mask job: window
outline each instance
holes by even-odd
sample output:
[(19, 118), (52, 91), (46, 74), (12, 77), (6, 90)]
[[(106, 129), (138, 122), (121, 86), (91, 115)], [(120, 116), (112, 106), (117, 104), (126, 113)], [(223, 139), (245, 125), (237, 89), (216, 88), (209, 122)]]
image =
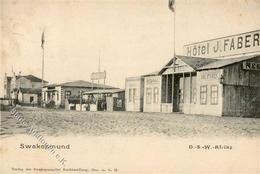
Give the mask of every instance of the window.
[(66, 99), (70, 97), (71, 95), (71, 91), (65, 91), (65, 95)]
[(32, 96), (30, 96), (30, 102), (31, 104), (34, 100), (34, 97)]
[(59, 92), (55, 93), (57, 94), (57, 101), (59, 101)]
[(132, 102), (132, 89), (130, 87), (129, 92), (129, 97), (128, 95), (129, 98), (128, 99), (129, 103)]
[(159, 100), (159, 91), (158, 87), (154, 87), (153, 96), (153, 102), (154, 104), (158, 104)]
[(123, 103), (122, 99), (116, 99), (116, 105), (118, 108), (122, 108), (123, 104)]
[(151, 93), (151, 88), (146, 88), (146, 104), (151, 104), (151, 96), (152, 98)]
[(203, 86), (201, 86), (200, 89), (200, 104), (203, 105), (207, 104), (207, 86), (205, 85)]
[(193, 89), (192, 93), (193, 91), (192, 96), (192, 100), (194, 104), (196, 104), (197, 98), (197, 89), (195, 88), (193, 88)]
[(133, 88), (133, 101), (135, 104), (136, 92), (136, 88)]
[(218, 86), (216, 85), (211, 85), (211, 104), (213, 105), (217, 105), (218, 103)]

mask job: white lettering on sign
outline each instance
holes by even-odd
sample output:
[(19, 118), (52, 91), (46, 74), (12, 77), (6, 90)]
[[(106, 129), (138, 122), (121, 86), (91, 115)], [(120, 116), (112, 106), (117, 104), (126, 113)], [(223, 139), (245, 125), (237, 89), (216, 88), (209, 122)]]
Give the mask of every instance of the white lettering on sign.
[(260, 63), (252, 62), (243, 62), (243, 69), (246, 70), (259, 70), (260, 72)]
[(197, 57), (201, 57), (212, 58), (229, 56), (242, 54), (249, 53), (260, 52), (260, 30), (256, 30), (258, 31), (254, 31), (236, 35), (225, 37), (215, 39), (206, 41), (198, 42), (199, 43), (189, 44), (184, 46), (184, 55), (188, 56)]

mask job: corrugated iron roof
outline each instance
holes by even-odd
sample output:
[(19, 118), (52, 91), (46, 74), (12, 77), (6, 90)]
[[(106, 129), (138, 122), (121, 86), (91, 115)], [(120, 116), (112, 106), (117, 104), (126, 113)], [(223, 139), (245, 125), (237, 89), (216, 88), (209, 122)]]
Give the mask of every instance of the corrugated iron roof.
[(260, 56), (260, 55), (253, 55), (249, 56), (246, 56), (234, 58), (223, 59), (219, 59), (216, 61), (203, 66), (198, 68), (198, 70), (214, 69), (220, 68), (233, 64), (243, 61), (258, 57)]
[(91, 87), (98, 88), (114, 89), (117, 87), (113, 87), (108, 85), (93, 83), (87, 81), (81, 80), (77, 80), (75, 81), (69, 82), (57, 84), (51, 84), (44, 87), (48, 87), (62, 86), (69, 87), (84, 87), (93, 88)]
[(218, 61), (218, 59), (206, 58), (195, 57), (191, 57), (178, 55), (175, 57), (178, 58), (191, 67), (195, 70), (196, 70), (201, 67), (210, 63)]
[[(42, 79), (39, 78), (33, 75), (25, 75), (21, 76), (19, 75), (15, 77), (18, 79), (22, 77), (23, 77), (31, 81), (32, 82), (42, 82)], [(48, 82), (46, 81), (44, 80), (44, 82)]]
[(126, 90), (123, 89), (99, 89), (101, 90), (97, 90), (87, 91), (82, 94), (105, 94), (103, 93), (108, 94), (123, 92)]
[(41, 89), (37, 88), (19, 88), (19, 90), (21, 93), (34, 94), (41, 94)]
[[(215, 62), (219, 59), (206, 58), (194, 57), (187, 56), (177, 55), (174, 57), (181, 60), (195, 70), (196, 70), (200, 67), (208, 64), (214, 62)], [(172, 66), (173, 62), (173, 57), (159, 72), (158, 74), (162, 74), (168, 67), (169, 69), (169, 66)]]

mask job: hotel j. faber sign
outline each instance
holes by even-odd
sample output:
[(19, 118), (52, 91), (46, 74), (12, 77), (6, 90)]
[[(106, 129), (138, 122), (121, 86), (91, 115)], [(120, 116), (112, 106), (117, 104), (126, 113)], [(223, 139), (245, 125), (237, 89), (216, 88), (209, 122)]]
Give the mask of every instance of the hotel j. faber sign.
[(230, 36), (199, 42), (191, 44), (185, 45), (184, 48), (184, 55), (188, 56), (197, 57), (214, 58), (237, 55), (241, 54), (252, 53), (260, 53), (260, 30), (256, 30), (256, 31), (249, 32)]

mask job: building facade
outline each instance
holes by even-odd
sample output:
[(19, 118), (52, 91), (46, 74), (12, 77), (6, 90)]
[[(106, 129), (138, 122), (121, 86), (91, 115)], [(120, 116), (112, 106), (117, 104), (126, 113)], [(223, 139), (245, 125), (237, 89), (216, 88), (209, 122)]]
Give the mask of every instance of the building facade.
[(54, 84), (48, 85), (43, 87), (42, 92), (44, 106), (46, 106), (50, 105), (50, 107), (55, 107), (59, 108), (60, 107), (64, 108), (66, 100), (67, 100), (72, 97), (77, 98), (79, 98), (81, 94), (81, 93), (95, 89), (112, 89), (116, 88), (111, 86), (100, 84), (92, 83), (87, 81), (79, 80), (77, 81), (75, 81), (58, 84)]
[(144, 77), (144, 94), (143, 107), (143, 111), (146, 112), (161, 112), (161, 76), (157, 75), (150, 75)]
[(143, 107), (144, 89), (144, 77), (142, 76), (138, 76), (140, 77), (130, 77), (126, 79), (125, 84), (125, 101), (126, 111), (130, 111), (141, 112), (143, 111)]
[(41, 79), (33, 75), (21, 75), (21, 73), (20, 72), (17, 76), (14, 72), (12, 76), (7, 76), (7, 74), (5, 74), (4, 85), (4, 97), (7, 98), (13, 99), (17, 104), (26, 105), (34, 105), (39, 104), (39, 103), (41, 99), (41, 91), (42, 85), (47, 85), (48, 83), (47, 81), (43, 81), (43, 84)]
[[(138, 97), (143, 98), (143, 112), (154, 112), (179, 113), (201, 115), (226, 116), (260, 117), (260, 55), (252, 55), (221, 59), (191, 57), (177, 55), (164, 66), (157, 75), (142, 76), (143, 80), (143, 85), (139, 85), (141, 78), (137, 78), (126, 81), (126, 105), (127, 111), (132, 111), (133, 105), (130, 105), (133, 98), (132, 90), (136, 87), (136, 91), (143, 91), (143, 93), (138, 93)], [(158, 95), (160, 96), (158, 101)]]

